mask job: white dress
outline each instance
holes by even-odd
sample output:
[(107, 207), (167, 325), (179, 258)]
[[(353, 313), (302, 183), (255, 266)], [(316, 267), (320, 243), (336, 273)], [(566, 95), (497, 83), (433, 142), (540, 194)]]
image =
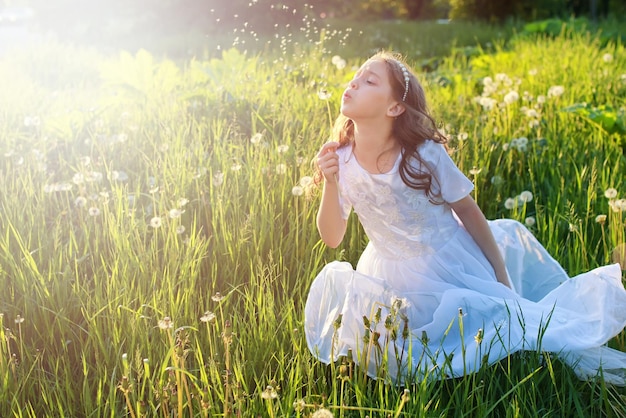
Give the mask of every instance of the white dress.
[[(518, 350), (538, 350), (555, 353), (583, 379), (598, 376), (600, 367), (605, 381), (620, 385), (626, 384), (626, 353), (606, 347), (606, 343), (626, 327), (626, 296), (619, 264), (605, 266), (571, 278), (524, 226), (513, 220), (496, 220), (489, 223), (505, 261), (515, 291), (498, 283), (487, 259), (448, 205), (431, 203), (424, 193), (407, 187), (398, 174), (399, 158), (391, 172), (373, 175), (360, 166), (349, 147), (338, 149), (340, 162), (339, 181), (340, 198), (344, 219), (354, 209), (369, 239), (355, 271), (349, 263), (335, 261), (325, 266), (312, 283), (305, 307), (305, 332), (309, 349), (321, 362), (328, 363), (348, 354), (373, 377), (399, 382), (456, 377), (478, 370), (484, 362), (491, 364)], [(419, 149), (420, 155), (432, 167), (441, 187), (441, 195), (446, 202), (454, 202), (470, 194), (474, 185), (457, 168), (442, 145), (427, 140)]]

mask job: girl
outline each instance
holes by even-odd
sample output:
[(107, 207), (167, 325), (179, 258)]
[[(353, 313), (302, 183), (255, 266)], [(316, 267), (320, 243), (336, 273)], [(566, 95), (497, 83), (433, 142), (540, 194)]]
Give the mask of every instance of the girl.
[(349, 354), (373, 377), (389, 378), (398, 382), (435, 378), (455, 377), (477, 370), (483, 362), (493, 363), (518, 350), (554, 351), (583, 378), (595, 377), (601, 369), (605, 381), (626, 385), (626, 354), (604, 346), (626, 326), (626, 296), (619, 265), (608, 265), (571, 279), (525, 227), (513, 220), (487, 221), (470, 194), (474, 184), (460, 172), (447, 153), (444, 139), (428, 112), (423, 87), (398, 56), (381, 52), (367, 61), (357, 72), (342, 96), (341, 111), (334, 129), (335, 141), (324, 144), (317, 156), (318, 180), (324, 182), (317, 223), (322, 240), (331, 247), (337, 247), (344, 237), (348, 215), (353, 208), (369, 239), (355, 271), (349, 263), (335, 261), (326, 266), (313, 281), (305, 307), (305, 331), (310, 351), (325, 364)]

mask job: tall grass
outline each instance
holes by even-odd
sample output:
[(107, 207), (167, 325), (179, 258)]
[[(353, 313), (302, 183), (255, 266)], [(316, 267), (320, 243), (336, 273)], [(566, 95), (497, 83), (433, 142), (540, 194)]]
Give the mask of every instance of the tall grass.
[[(338, 416), (625, 416), (626, 391), (597, 381), (581, 382), (551, 354), (538, 352), (519, 353), (463, 378), (440, 381), (426, 379), (403, 388), (368, 378), (347, 359), (329, 367), (315, 361), (306, 348), (303, 333), (303, 306), (310, 282), (325, 263), (336, 258), (356, 262), (366, 238), (353, 218), (344, 245), (335, 251), (322, 247), (314, 226), (318, 192), (304, 187), (312, 172), (310, 161), (328, 135), (343, 86), (362, 59), (349, 45), (363, 45), (356, 33), (349, 31), (315, 31), (315, 42), (245, 54), (236, 49), (225, 50), (221, 56), (175, 62), (142, 51), (111, 56), (54, 42), (7, 56), (0, 65), (0, 191), (0, 280), (4, 291), (0, 299), (0, 415), (20, 417), (63, 416), (308, 416), (323, 406)], [(601, 44), (596, 36), (565, 32), (561, 36), (493, 42), (491, 53), (480, 48), (452, 51), (439, 58), (436, 71), (421, 74), (434, 112), (451, 139), (456, 163), (476, 182), (477, 200), (489, 218), (512, 217), (525, 223), (572, 275), (611, 261), (612, 250), (624, 242), (624, 212), (619, 199), (626, 198), (624, 137), (563, 109), (575, 103), (608, 104), (622, 112), (626, 95), (626, 55), (622, 44)], [(492, 78), (494, 109), (486, 110), (474, 99), (485, 92), (484, 77)], [(395, 28), (385, 46), (402, 48)], [(626, 351), (624, 332), (609, 343)], [(332, 55), (344, 56), (346, 66), (333, 64)], [(518, 91), (520, 99), (504, 98), (511, 89)], [(533, 200), (518, 198), (525, 191), (532, 191)], [(416, 55), (411, 63), (420, 68), (423, 64)]]

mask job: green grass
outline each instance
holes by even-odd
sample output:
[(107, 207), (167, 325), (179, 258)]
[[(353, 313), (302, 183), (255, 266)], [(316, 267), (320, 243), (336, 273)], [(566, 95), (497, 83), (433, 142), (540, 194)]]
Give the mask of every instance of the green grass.
[[(598, 381), (581, 382), (553, 356), (535, 352), (519, 353), (463, 378), (442, 381), (425, 380), (404, 389), (367, 378), (348, 361), (327, 367), (315, 361), (306, 348), (303, 332), (303, 307), (310, 282), (325, 263), (338, 258), (356, 262), (366, 240), (354, 218), (343, 245), (335, 251), (321, 245), (314, 223), (319, 190), (297, 196), (292, 189), (312, 173), (311, 160), (328, 136), (342, 88), (360, 62), (369, 54), (357, 29), (327, 30), (307, 33), (303, 42), (284, 38), (284, 49), (273, 44), (245, 54), (229, 48), (218, 57), (211, 47), (194, 59), (163, 60), (145, 51), (108, 56), (87, 48), (52, 42), (3, 57), (0, 69), (0, 268), (2, 326), (0, 340), (0, 417), (232, 416), (309, 416), (322, 405), (338, 416), (546, 416), (625, 416), (626, 392)], [(565, 32), (558, 36), (515, 37), (493, 35), (497, 28), (473, 26), (475, 37), (459, 40), (456, 34), (470, 24), (446, 25), (447, 38), (436, 44), (441, 26), (409, 27), (382, 25), (383, 41), (371, 47), (393, 47), (406, 54), (415, 68), (424, 68), (423, 57), (437, 57), (431, 71), (421, 73), (435, 115), (450, 136), (456, 162), (477, 184), (476, 198), (489, 218), (535, 219), (531, 230), (572, 275), (611, 262), (611, 251), (624, 241), (624, 212), (613, 211), (604, 191), (614, 187), (618, 198), (626, 198), (625, 136), (617, 130), (611, 132), (588, 116), (563, 110), (576, 103), (611, 107), (623, 119), (626, 96), (626, 55), (623, 45), (582, 32)], [(486, 76), (495, 80), (493, 96), (499, 104), (513, 84), (521, 97), (510, 105), (488, 111), (475, 102)], [(526, 190), (533, 192), (533, 201), (507, 210), (504, 202)], [(609, 343), (626, 352), (624, 331)], [(331, 64), (333, 54), (348, 60), (343, 70)], [(563, 94), (548, 98), (551, 86), (563, 86)], [(321, 88), (332, 94), (328, 101), (317, 97)], [(419, 44), (420, 56), (406, 49)], [(528, 139), (526, 147), (518, 146), (520, 136)], [(604, 223), (595, 222), (600, 214), (608, 215)]]

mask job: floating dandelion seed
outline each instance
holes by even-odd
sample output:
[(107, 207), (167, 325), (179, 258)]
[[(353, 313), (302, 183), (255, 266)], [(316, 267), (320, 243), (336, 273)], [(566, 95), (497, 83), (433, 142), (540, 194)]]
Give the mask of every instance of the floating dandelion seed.
[(162, 319), (158, 321), (158, 325), (160, 329), (165, 330), (173, 328), (173, 323), (171, 319), (171, 318), (166, 316)]
[(604, 192), (604, 196), (609, 199), (615, 199), (617, 196), (617, 190), (614, 188), (609, 188)]
[(161, 227), (162, 223), (162, 221), (161, 217), (155, 216), (150, 221), (150, 226), (155, 229)]

